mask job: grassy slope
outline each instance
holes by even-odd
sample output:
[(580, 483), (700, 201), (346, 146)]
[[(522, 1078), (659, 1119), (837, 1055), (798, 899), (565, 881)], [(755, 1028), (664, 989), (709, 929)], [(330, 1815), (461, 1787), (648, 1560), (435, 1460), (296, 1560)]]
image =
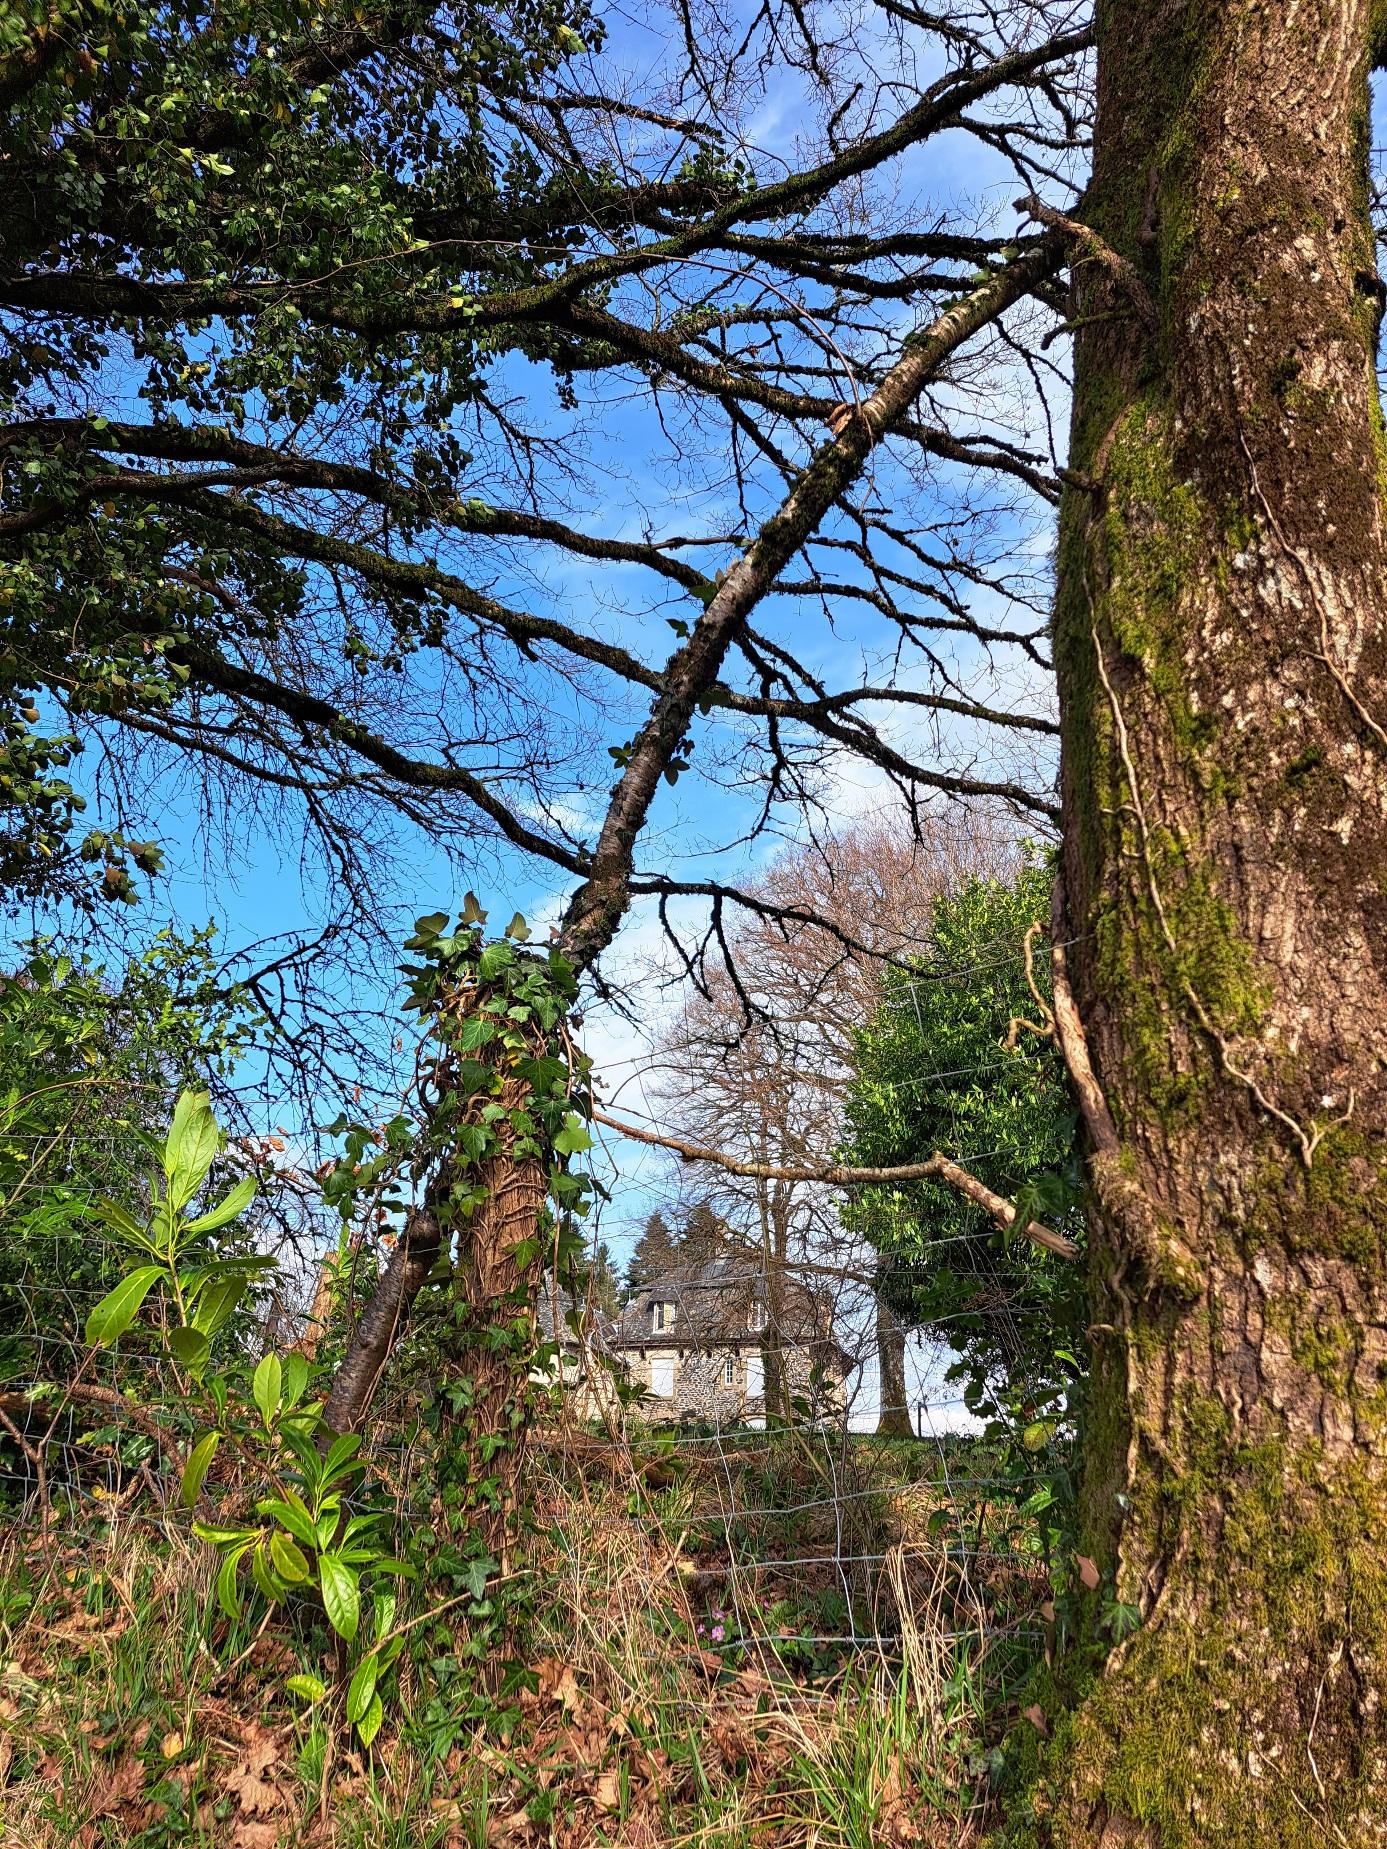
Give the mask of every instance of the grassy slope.
[(635, 1461), (584, 1441), (552, 1458), (533, 1566), (542, 1589), (541, 1618), (525, 1656), (537, 1682), (504, 1724), (456, 1737), (424, 1696), (426, 1679), (407, 1658), (386, 1726), (369, 1752), (354, 1745), (335, 1698), (311, 1713), (282, 1689), (285, 1676), (307, 1666), (322, 1674), (332, 1655), (305, 1615), (266, 1614), (257, 1603), (234, 1625), (214, 1609), (208, 1557), (178, 1523), (140, 1514), (139, 1502), (86, 1503), (47, 1535), (18, 1528), (0, 1558), (0, 1796), (6, 1846), (261, 1849), (277, 1843), (382, 1849), (388, 1845), (791, 1845), (960, 1845), (973, 1840), (984, 1724), (978, 1645), (955, 1638), (1040, 1595), (1024, 1554), (988, 1583), (961, 1572), (948, 1536), (899, 1548), (904, 1535), (923, 1537), (942, 1496), (922, 1447), (871, 1448), (829, 1463), (808, 1446), (696, 1460), (657, 1451)]

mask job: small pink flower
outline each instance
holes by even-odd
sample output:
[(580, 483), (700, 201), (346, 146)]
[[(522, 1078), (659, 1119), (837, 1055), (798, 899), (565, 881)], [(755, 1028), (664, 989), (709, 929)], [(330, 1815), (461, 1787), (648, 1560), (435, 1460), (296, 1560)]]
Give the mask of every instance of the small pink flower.
[(723, 1625), (719, 1624), (713, 1628), (711, 1635), (714, 1642), (720, 1642), (724, 1640), (725, 1632)]

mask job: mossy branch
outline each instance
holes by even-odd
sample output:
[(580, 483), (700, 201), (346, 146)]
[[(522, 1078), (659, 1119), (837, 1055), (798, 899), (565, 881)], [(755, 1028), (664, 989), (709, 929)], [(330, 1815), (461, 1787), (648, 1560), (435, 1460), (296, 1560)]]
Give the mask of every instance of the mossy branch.
[(1086, 258), (1099, 266), (1129, 303), (1147, 329), (1153, 332), (1158, 324), (1155, 303), (1134, 265), (1115, 251), (1091, 228), (1047, 205), (1034, 193), (1016, 201), (1016, 207), (1050, 230), (1057, 232), (1080, 250)]

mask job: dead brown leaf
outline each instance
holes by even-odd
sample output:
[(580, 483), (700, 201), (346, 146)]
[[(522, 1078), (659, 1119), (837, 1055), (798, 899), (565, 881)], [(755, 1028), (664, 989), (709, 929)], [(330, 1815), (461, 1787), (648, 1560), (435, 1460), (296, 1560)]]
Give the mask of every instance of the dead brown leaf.
[(280, 1823), (241, 1817), (235, 1821), (230, 1840), (230, 1849), (275, 1849), (282, 1839)]
[(280, 1748), (274, 1735), (255, 1722), (243, 1738), (241, 1754), (222, 1779), (223, 1789), (235, 1798), (241, 1817), (251, 1817), (286, 1808), (287, 1800), (269, 1775), (280, 1760)]
[(94, 1791), (92, 1799), (92, 1815), (103, 1816), (112, 1814), (125, 1804), (139, 1797), (143, 1793), (145, 1776), (142, 1764), (135, 1756), (129, 1755), (114, 1768), (104, 1782)]

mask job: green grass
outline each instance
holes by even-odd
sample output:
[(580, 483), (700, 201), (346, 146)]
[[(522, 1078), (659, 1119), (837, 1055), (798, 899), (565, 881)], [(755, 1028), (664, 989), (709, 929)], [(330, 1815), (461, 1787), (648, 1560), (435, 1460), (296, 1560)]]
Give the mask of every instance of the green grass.
[[(354, 1743), (337, 1693), (311, 1712), (284, 1691), (285, 1678), (305, 1668), (333, 1680), (320, 1615), (248, 1602), (242, 1620), (227, 1621), (212, 1596), (213, 1558), (180, 1526), (86, 1503), (83, 1517), (59, 1520), (45, 1545), (18, 1532), (0, 1551), (0, 1800), (4, 1843), (31, 1849), (267, 1849), (275, 1841), (316, 1849), (490, 1849), (500, 1831), (558, 1849), (657, 1843), (711, 1849), (815, 1842), (828, 1849), (909, 1842), (919, 1849), (967, 1844), (989, 1719), (977, 1652), (948, 1638), (986, 1614), (965, 1608), (945, 1552), (918, 1532), (909, 1559), (893, 1555), (852, 1609), (834, 1575), (774, 1566), (786, 1543), (810, 1553), (852, 1533), (852, 1551), (886, 1553), (938, 1497), (933, 1477), (877, 1446), (855, 1463), (851, 1531), (813, 1456), (780, 1441), (753, 1448), (730, 1492), (740, 1508), (770, 1510), (737, 1530), (736, 1553), (758, 1569), (745, 1579), (733, 1649), (707, 1655), (708, 1618), (730, 1600), (698, 1588), (698, 1576), (728, 1556), (728, 1528), (700, 1519), (719, 1480), (707, 1467), (679, 1465), (652, 1489), (552, 1467), (535, 1554), (539, 1614), (523, 1655), (538, 1685), (502, 1725), (462, 1734), (430, 1707), (430, 1666), (402, 1657), (398, 1695), (371, 1750)], [(798, 1637), (870, 1632), (874, 1616), (892, 1641), (876, 1651), (801, 1645)], [(890, 1493), (913, 1479), (920, 1497)]]

